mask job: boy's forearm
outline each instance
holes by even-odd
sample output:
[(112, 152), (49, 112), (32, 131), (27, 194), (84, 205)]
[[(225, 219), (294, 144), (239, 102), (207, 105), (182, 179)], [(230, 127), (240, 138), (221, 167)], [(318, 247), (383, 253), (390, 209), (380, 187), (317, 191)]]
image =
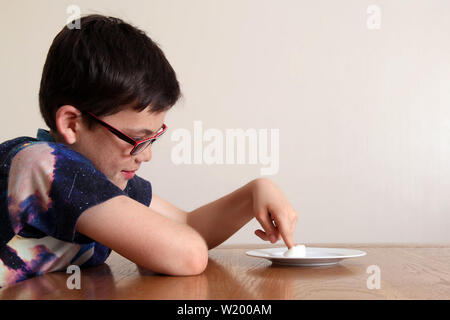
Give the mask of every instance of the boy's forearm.
[(252, 192), (256, 180), (255, 179), (242, 187), (227, 195), (203, 206), (187, 214), (187, 223), (201, 234), (208, 245), (208, 249), (212, 249), (226, 240), (254, 217), (253, 213)]

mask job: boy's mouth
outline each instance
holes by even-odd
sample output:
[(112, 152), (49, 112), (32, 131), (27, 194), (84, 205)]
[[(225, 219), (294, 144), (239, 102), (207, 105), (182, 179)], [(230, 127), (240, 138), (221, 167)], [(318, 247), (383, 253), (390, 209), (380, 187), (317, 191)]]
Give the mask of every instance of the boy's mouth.
[(122, 175), (126, 178), (125, 179), (129, 180), (133, 178), (134, 175), (136, 170), (132, 171), (121, 170), (123, 171), (121, 171)]

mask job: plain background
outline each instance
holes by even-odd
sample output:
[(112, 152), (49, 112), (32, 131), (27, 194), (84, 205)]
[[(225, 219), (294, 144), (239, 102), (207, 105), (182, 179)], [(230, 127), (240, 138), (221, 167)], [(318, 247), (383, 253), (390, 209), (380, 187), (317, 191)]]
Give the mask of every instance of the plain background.
[[(151, 181), (155, 193), (186, 210), (192, 210), (234, 190), (260, 175), (261, 165), (174, 165), (171, 160), (171, 151), (175, 144), (170, 138), (175, 128), (185, 128), (192, 132), (194, 120), (202, 121), (203, 129), (280, 129), (280, 165), (278, 173), (269, 177), (283, 189), (300, 215), (294, 238), (300, 243), (450, 243), (450, 150), (449, 146), (450, 122), (450, 1), (321, 1), (217, 0), (99, 1), (23, 0), (2, 2), (0, 11), (1, 57), (0, 93), (1, 97), (0, 135), (1, 141), (24, 135), (35, 135), (37, 128), (46, 128), (38, 109), (38, 89), (43, 65), (51, 42), (68, 20), (67, 6), (74, 4), (79, 6), (82, 14), (95, 13), (116, 16), (142, 29), (162, 48), (178, 75), (184, 97), (167, 115), (169, 131), (154, 147), (152, 161), (141, 168), (139, 175)], [(259, 225), (255, 218), (224, 244), (264, 243), (252, 233)], [(372, 30), (367, 27), (369, 5), (377, 5), (381, 11), (381, 29)]]

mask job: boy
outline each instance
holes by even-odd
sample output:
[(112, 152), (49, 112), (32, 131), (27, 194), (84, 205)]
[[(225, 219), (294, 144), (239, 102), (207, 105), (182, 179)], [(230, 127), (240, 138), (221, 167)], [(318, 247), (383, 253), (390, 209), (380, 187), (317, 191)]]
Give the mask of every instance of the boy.
[(256, 230), (255, 234), (264, 240), (274, 243), (282, 237), (288, 248), (294, 247), (293, 233), (298, 216), (282, 192), (268, 179), (256, 179), (230, 194), (188, 213), (176, 207), (152, 193), (151, 183), (135, 175), (142, 163), (151, 160), (151, 144), (167, 130), (164, 120), (167, 112), (180, 97), (180, 88), (174, 71), (157, 45), (142, 31), (116, 18), (94, 15), (81, 17), (81, 29), (63, 28), (55, 38), (49, 50), (44, 67), (40, 86), (39, 101), (41, 113), (50, 130), (38, 129), (37, 138), (21, 137), (2, 143), (0, 150), (0, 287), (48, 272), (64, 270), (71, 264), (87, 267), (104, 263), (112, 249), (142, 267), (158, 273), (173, 275), (195, 275), (203, 272), (208, 263), (208, 250), (223, 242), (255, 216), (265, 230)]

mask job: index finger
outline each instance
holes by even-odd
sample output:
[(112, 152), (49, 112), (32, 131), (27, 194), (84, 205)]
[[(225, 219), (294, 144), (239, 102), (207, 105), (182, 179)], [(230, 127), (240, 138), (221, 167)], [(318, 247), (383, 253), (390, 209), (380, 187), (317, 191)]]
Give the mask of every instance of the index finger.
[(293, 232), (294, 228), (290, 228), (290, 226), (286, 226), (286, 222), (285, 221), (281, 221), (274, 219), (277, 227), (280, 233), (283, 240), (288, 248), (289, 249), (295, 246), (295, 243), (293, 237)]
[(281, 235), (288, 248), (289, 249), (295, 246), (295, 243), (293, 239), (293, 235), (291, 234), (286, 234), (288, 235), (281, 233)]

